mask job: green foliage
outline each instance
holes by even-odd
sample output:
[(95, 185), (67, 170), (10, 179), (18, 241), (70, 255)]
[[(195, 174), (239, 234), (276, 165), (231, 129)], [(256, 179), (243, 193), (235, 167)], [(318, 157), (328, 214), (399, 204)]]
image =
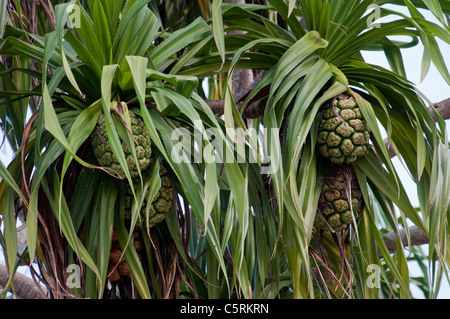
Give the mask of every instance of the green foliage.
[[(0, 239), (10, 275), (22, 264), (38, 263), (42, 273), (39, 278), (49, 289), (51, 298), (77, 297), (164, 298), (410, 298), (409, 283), (417, 283), (428, 297), (434, 297), (443, 274), (448, 272), (449, 150), (445, 123), (438, 114), (430, 115), (431, 102), (406, 78), (400, 49), (423, 43), (422, 78), (432, 62), (448, 83), (450, 78), (435, 38), (450, 43), (449, 27), (443, 16), (450, 13), (447, 1), (384, 1), (367, 0), (293, 1), (271, 0), (261, 4), (234, 5), (217, 1), (166, 1), (162, 7), (157, 1), (74, 0), (54, 5), (53, 20), (44, 21), (41, 10), (30, 20), (39, 27), (32, 31), (0, 13), (0, 121), (16, 154), (7, 167), (0, 162), (0, 211), (4, 227)], [(349, 91), (371, 131), (367, 152), (352, 163), (363, 201), (360, 213), (346, 230), (338, 232), (314, 227), (324, 177), (330, 162), (320, 155), (317, 145), (326, 103)], [(398, 232), (413, 223), (429, 237), (429, 256), (415, 255), (419, 263), (432, 262), (430, 282), (410, 277), (403, 242), (397, 241), (397, 252), (392, 256), (384, 243), (383, 232)], [(413, 207), (388, 153), (379, 124), (387, 133), (387, 139), (417, 185), (420, 208)], [(153, 146), (149, 167), (140, 166), (133, 121), (118, 105), (124, 105), (140, 118)], [(113, 170), (97, 160), (91, 141), (99, 116), (104, 118), (103, 136), (107, 138), (118, 167)], [(260, 81), (238, 102), (233, 95), (232, 75), (242, 68), (260, 72)], [(111, 282), (109, 264), (113, 233), (129, 269), (130, 276)], [(394, 14), (399, 20), (368, 26), (367, 8), (384, 4), (401, 4), (409, 10), (410, 16), (380, 7), (379, 18)], [(25, 211), (28, 247), (17, 260), (16, 213)], [(163, 221), (154, 225), (150, 205), (157, 194), (173, 201)], [(364, 50), (383, 50), (390, 64), (391, 71), (365, 62), (360, 54)], [(82, 266), (82, 287), (68, 287), (66, 269), (71, 263)], [(383, 284), (377, 288), (367, 287), (368, 265), (379, 265)], [(244, 112), (256, 101), (264, 107), (264, 116), (251, 120), (244, 118)], [(223, 116), (217, 117), (206, 102), (207, 95), (223, 99)], [(135, 229), (140, 231), (145, 246), (142, 254), (133, 244)], [(427, 22), (417, 8), (429, 9), (440, 23)], [(66, 25), (75, 9), (77, 26)], [(391, 36), (409, 36), (409, 42), (394, 41)], [(17, 5), (28, 8), (26, 2), (14, 1), (10, 14)], [(160, 177), (161, 162), (169, 176)], [(169, 208), (156, 201), (157, 211)], [(137, 173), (130, 170), (130, 163), (140, 168)], [(170, 187), (178, 196), (166, 196)]]

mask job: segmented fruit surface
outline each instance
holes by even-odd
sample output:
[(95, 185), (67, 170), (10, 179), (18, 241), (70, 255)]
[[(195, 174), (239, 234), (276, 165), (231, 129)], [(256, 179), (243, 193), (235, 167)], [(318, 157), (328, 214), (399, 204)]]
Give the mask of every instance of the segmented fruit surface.
[[(106, 130), (104, 114), (102, 112), (97, 120), (97, 124), (92, 134), (92, 144), (95, 156), (101, 166), (111, 169), (118, 174), (121, 179), (125, 178), (125, 174), (111, 148)], [(142, 119), (132, 111), (128, 111), (130, 116), (131, 123), (131, 127), (130, 129), (134, 137), (135, 143), (135, 151), (140, 171), (145, 170), (150, 163), (150, 158), (152, 153), (151, 144), (152, 146), (151, 139), (145, 127), (145, 125)], [(131, 152), (125, 143), (121, 141), (123, 150), (131, 177), (135, 178), (139, 176), (139, 171), (133, 157)]]
[(326, 230), (342, 231), (347, 228), (360, 213), (362, 208), (362, 196), (353, 166), (344, 164), (345, 165), (330, 165), (322, 185), (322, 190), (319, 198), (319, 202), (314, 224), (315, 227)]
[(341, 94), (326, 105), (323, 111), (317, 141), (320, 153), (327, 158), (333, 163), (338, 164), (349, 164), (355, 162), (358, 157), (360, 157), (366, 153), (370, 138), (370, 129), (363, 117), (361, 111), (354, 98), (347, 94)]
[[(148, 218), (148, 227), (150, 228), (163, 221), (172, 208), (172, 201), (173, 197), (172, 182), (166, 168), (161, 165), (159, 173), (161, 182), (161, 186), (151, 202), (148, 201), (148, 190), (144, 196), (144, 201), (140, 211), (142, 220), (145, 221), (145, 226), (147, 227), (146, 222)], [(131, 211), (133, 203), (133, 198), (131, 189), (129, 185), (127, 185), (125, 200), (125, 219), (131, 219)], [(134, 189), (138, 189), (136, 185)]]

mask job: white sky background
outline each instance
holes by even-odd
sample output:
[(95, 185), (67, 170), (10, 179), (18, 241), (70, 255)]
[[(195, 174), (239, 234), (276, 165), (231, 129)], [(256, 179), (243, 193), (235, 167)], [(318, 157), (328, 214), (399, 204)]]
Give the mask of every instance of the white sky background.
[[(441, 101), (450, 97), (450, 88), (432, 63), (426, 78), (420, 84), (421, 62), (423, 51), (423, 47), (420, 45), (409, 49), (402, 50), (405, 68), (407, 73), (407, 77), (411, 82), (415, 83), (418, 89), (434, 103)], [(399, 160), (396, 157), (393, 162), (399, 174), (408, 195), (413, 205), (418, 205), (417, 192), (415, 185), (411, 180)], [(363, 52), (363, 56), (368, 63), (376, 64), (389, 69), (389, 64), (384, 56), (383, 52)], [(12, 156), (11, 148), (6, 144), (1, 146), (0, 153), (0, 160), (5, 164), (9, 163)], [(438, 41), (448, 69), (450, 69), (450, 45), (444, 43), (438, 39)], [(450, 287), (444, 278), (443, 284), (440, 290), (438, 298), (450, 299)], [(420, 270), (415, 263), (409, 263), (410, 272), (413, 276), (422, 274)], [(413, 297), (419, 298), (423, 298), (422, 292), (412, 284), (411, 291)], [(432, 14), (424, 10), (420, 10), (425, 17), (430, 21), (437, 22)], [(0, 253), (0, 263), (4, 264), (3, 253)], [(446, 121), (448, 132), (450, 132), (450, 120)], [(28, 272), (25, 267), (21, 267), (20, 273)], [(389, 7), (399, 11), (401, 8), (396, 6)], [(0, 131), (0, 142), (3, 137)], [(402, 10), (406, 15), (408, 11)], [(388, 21), (386, 17), (382, 22)], [(425, 245), (423, 249), (428, 249)]]

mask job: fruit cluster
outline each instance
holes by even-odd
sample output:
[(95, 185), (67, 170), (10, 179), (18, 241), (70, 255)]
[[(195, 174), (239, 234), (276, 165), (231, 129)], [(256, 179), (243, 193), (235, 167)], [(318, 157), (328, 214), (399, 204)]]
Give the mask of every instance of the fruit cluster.
[(351, 164), (368, 151), (371, 130), (364, 119), (360, 108), (351, 93), (347, 92), (336, 97), (326, 104), (321, 116), (317, 140), (319, 152), (330, 161), (326, 175), (323, 182), (317, 212), (315, 217), (314, 226), (319, 229), (330, 230), (337, 232), (345, 230), (361, 212), (362, 198), (355, 172)]
[[(127, 263), (123, 255), (123, 251), (119, 243), (117, 235), (115, 231), (113, 231), (112, 241), (108, 267), (108, 279), (113, 282), (120, 280), (121, 277), (130, 277), (130, 271)], [(140, 259), (142, 258), (142, 254), (144, 247), (144, 245), (142, 236), (139, 232), (135, 231), (133, 233), (132, 242)]]
[[(120, 165), (118, 160), (112, 151), (106, 129), (105, 118), (102, 112), (97, 120), (97, 124), (92, 135), (92, 144), (95, 156), (99, 163), (102, 167), (109, 168), (123, 179), (125, 178), (125, 173)], [(151, 145), (151, 139), (147, 131), (144, 123), (142, 119), (132, 111), (128, 111), (130, 117), (131, 125), (130, 130), (136, 143), (135, 150), (137, 161), (140, 171), (145, 170), (149, 165), (152, 152)], [(131, 152), (125, 143), (122, 140), (122, 147), (127, 163), (128, 168), (130, 172), (131, 177), (135, 178), (139, 177), (139, 171)]]
[(319, 128), (319, 132), (317, 141), (319, 145), (319, 150), (321, 154), (335, 164), (350, 164), (356, 161), (356, 159), (366, 153), (370, 137), (370, 129), (363, 117), (361, 111), (353, 97), (341, 94), (325, 107)]

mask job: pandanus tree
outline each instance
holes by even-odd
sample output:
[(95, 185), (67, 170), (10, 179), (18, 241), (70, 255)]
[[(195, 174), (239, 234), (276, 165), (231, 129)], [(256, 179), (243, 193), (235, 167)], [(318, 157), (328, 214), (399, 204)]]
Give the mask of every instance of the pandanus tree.
[[(411, 298), (406, 246), (411, 246), (410, 225), (428, 237), (429, 255), (416, 258), (430, 262), (431, 280), (420, 284), (429, 297), (436, 297), (441, 280), (448, 277), (449, 148), (445, 122), (429, 100), (407, 79), (400, 49), (423, 43), (423, 76), (432, 62), (449, 84), (450, 78), (435, 38), (450, 43), (449, 25), (445, 18), (450, 12), (447, 1), (377, 1), (373, 0), (273, 1), (235, 4), (218, 1), (75, 1), (53, 2), (0, 1), (4, 12), (0, 43), (1, 63), (1, 119), (6, 139), (16, 152), (10, 164), (0, 166), (2, 180), (0, 185), (2, 221), (1, 242), (9, 275), (3, 294), (13, 287), (15, 269), (22, 265), (36, 265), (31, 274), (48, 298), (384, 298)], [(418, 188), (419, 207), (413, 207), (391, 158), (392, 151), (399, 157)], [(363, 50), (384, 50), (391, 70), (363, 61)], [(18, 217), (26, 224), (27, 246), (23, 252), (18, 250), (16, 231)], [(378, 22), (367, 10), (376, 5), (377, 18), (396, 16), (392, 22)], [(383, 4), (399, 4), (408, 9), (409, 15), (385, 8)], [(439, 23), (427, 22), (419, 9), (431, 10)], [(388, 248), (385, 233), (394, 234), (395, 254)], [(244, 70), (255, 76), (249, 85), (242, 84)], [(370, 285), (374, 268), (379, 269), (379, 285)]]

